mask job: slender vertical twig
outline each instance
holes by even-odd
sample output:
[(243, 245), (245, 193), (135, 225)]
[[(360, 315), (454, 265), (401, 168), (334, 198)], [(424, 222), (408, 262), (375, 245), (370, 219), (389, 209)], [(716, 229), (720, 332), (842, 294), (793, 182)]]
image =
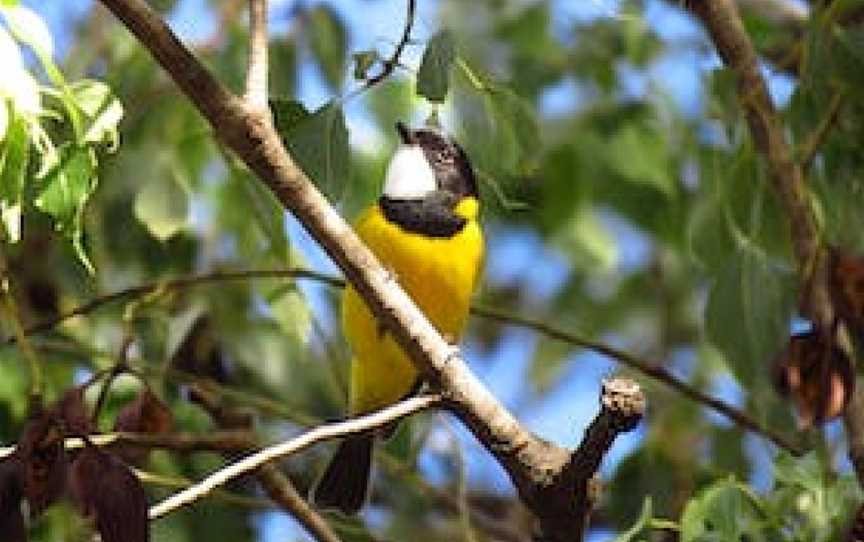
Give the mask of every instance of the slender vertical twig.
[(248, 61), (246, 78), (245, 99), (253, 108), (263, 111), (267, 111), (268, 101), (268, 43), (267, 20), (267, 0), (249, 0), (249, 38)]
[(25, 327), (22, 321), (17, 302), (14, 297), (12, 279), (5, 252), (6, 245), (2, 245), (0, 249), (0, 290), (2, 288), (3, 308), (13, 328), (13, 332), (20, 350), (30, 369), (30, 390), (29, 407), (31, 411), (40, 409), (42, 405), (42, 399), (44, 395), (44, 378), (43, 369), (39, 358), (28, 339)]

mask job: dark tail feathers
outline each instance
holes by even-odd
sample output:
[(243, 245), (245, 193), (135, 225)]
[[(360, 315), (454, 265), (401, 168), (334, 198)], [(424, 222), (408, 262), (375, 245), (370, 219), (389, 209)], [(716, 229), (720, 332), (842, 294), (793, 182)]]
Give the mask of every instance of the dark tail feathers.
[(348, 515), (356, 514), (363, 505), (366, 499), (369, 482), (372, 456), (373, 435), (358, 435), (348, 437), (342, 442), (316, 487), (313, 494), (313, 500), (320, 508), (335, 508)]

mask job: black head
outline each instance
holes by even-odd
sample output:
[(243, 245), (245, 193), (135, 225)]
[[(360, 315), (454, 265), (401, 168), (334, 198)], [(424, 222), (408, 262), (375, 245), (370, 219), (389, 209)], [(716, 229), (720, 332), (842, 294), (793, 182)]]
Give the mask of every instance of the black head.
[(478, 190), (475, 176), (469, 160), (463, 148), (450, 137), (436, 130), (427, 128), (411, 129), (401, 122), (396, 122), (396, 129), (403, 144), (408, 145), (418, 145), (422, 149), (427, 161), (435, 174), (438, 189), (451, 193), (458, 199), (465, 197), (478, 197)]

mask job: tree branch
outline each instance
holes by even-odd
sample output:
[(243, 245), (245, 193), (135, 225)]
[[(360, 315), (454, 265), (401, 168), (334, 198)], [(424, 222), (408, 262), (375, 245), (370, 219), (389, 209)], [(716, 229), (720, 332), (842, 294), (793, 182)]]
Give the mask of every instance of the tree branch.
[[(752, 136), (757, 148), (766, 158), (771, 181), (780, 203), (787, 213), (799, 276), (805, 286), (800, 305), (804, 315), (811, 318), (814, 328), (824, 331), (838, 329), (831, 338), (853, 360), (850, 333), (844, 324), (835, 320), (836, 313), (830, 293), (827, 251), (822, 241), (801, 166), (792, 160), (792, 153), (784, 135), (783, 126), (767, 91), (766, 84), (759, 70), (755, 51), (732, 0), (716, 0), (709, 2), (690, 0), (688, 6), (704, 24), (722, 59), (738, 76), (738, 98), (745, 112)], [(852, 462), (857, 462), (856, 470), (859, 474), (859, 481), (864, 486), (864, 460), (858, 455), (860, 443), (864, 442), (864, 421), (851, 407), (846, 408), (845, 421)], [(864, 403), (864, 391), (859, 388), (854, 392), (851, 406)]]
[(0, 244), (0, 287), (2, 299), (3, 310), (7, 315), (13, 326), (14, 337), (18, 342), (22, 356), (27, 361), (30, 371), (30, 388), (28, 402), (28, 409), (31, 413), (42, 408), (44, 389), (44, 376), (42, 362), (27, 339), (27, 333), (22, 321), (15, 298), (12, 280), (5, 252), (6, 246)]
[[(310, 279), (337, 287), (341, 287), (344, 283), (341, 279), (306, 269), (253, 270), (229, 272), (220, 271), (153, 282), (135, 286), (97, 297), (89, 301), (55, 317), (33, 325), (24, 330), (25, 336), (48, 331), (65, 321), (77, 316), (85, 315), (111, 303), (128, 299), (137, 298), (158, 291), (167, 291), (192, 287), (217, 282), (241, 280), (247, 280), (251, 278), (281, 278)], [(5, 345), (15, 344), (19, 339), (16, 334), (3, 340)]]
[(382, 61), (382, 69), (379, 73), (367, 80), (363, 86), (363, 90), (367, 89), (381, 82), (391, 75), (395, 69), (400, 63), (400, 59), (403, 52), (410, 40), (410, 36), (416, 16), (416, 0), (407, 0), (407, 11), (406, 20), (403, 33), (392, 54), (390, 57)]
[(486, 307), (472, 306), (472, 314), (492, 320), (533, 330), (560, 341), (588, 349), (613, 359), (641, 373), (666, 385), (690, 399), (706, 406), (725, 416), (741, 427), (767, 438), (777, 446), (796, 456), (801, 456), (805, 451), (802, 447), (775, 431), (761, 424), (746, 413), (723, 401), (709, 395), (677, 378), (662, 366), (645, 360), (601, 342), (581, 337), (545, 323), (518, 315), (508, 314)]
[(246, 79), (245, 99), (250, 106), (263, 112), (267, 112), (268, 102), (268, 44), (267, 21), (267, 0), (249, 0), (249, 40), (248, 61)]
[[(255, 442), (250, 432), (233, 430), (234, 431), (218, 431), (205, 434), (181, 433), (120, 433), (94, 434), (88, 436), (89, 441), (96, 446), (111, 446), (121, 444), (131, 444), (144, 447), (165, 449), (178, 452), (215, 451), (239, 451), (248, 449), (255, 446)], [(65, 448), (69, 450), (80, 449), (85, 446), (84, 441), (77, 437), (65, 438)], [(15, 452), (16, 446), (0, 447), (0, 459), (4, 459)]]
[(845, 100), (845, 94), (842, 90), (838, 90), (832, 97), (825, 114), (815, 129), (801, 144), (798, 149), (798, 161), (806, 172), (810, 167), (814, 159), (820, 148), (827, 138), (838, 119)]
[(195, 502), (213, 490), (236, 478), (243, 476), (258, 469), (266, 464), (305, 449), (319, 442), (368, 431), (385, 426), (402, 418), (437, 405), (441, 402), (441, 395), (432, 395), (415, 396), (373, 413), (341, 422), (320, 425), (290, 440), (261, 450), (215, 472), (192, 487), (178, 493), (152, 507), (149, 513), (150, 519), (157, 519), (179, 508)]
[[(297, 490), (291, 480), (275, 465), (271, 463), (261, 466), (255, 473), (256, 478), (271, 500), (289, 513), (319, 542), (340, 542), (340, 539), (325, 520), (315, 511)], [(195, 402), (205, 409), (217, 425), (225, 429), (241, 429), (250, 430), (252, 426), (252, 417), (236, 408), (231, 408), (224, 406), (218, 393), (212, 393), (205, 385), (193, 384), (193, 395)]]
[[(543, 507), (541, 521), (551, 528), (547, 529), (542, 540), (552, 542), (564, 542), (576, 539), (573, 534), (578, 533), (580, 540), (587, 527), (590, 514), (596, 499), (594, 488), (594, 478), (603, 459), (618, 435), (631, 431), (636, 427), (644, 415), (646, 404), (645, 397), (637, 383), (627, 378), (615, 378), (603, 382), (600, 399), (601, 410), (587, 429), (579, 447), (562, 473), (563, 477), (572, 481), (560, 487), (566, 487), (571, 485), (575, 487), (575, 503), (566, 499), (556, 499), (552, 501), (553, 506)], [(557, 506), (562, 503), (567, 503), (565, 507)]]

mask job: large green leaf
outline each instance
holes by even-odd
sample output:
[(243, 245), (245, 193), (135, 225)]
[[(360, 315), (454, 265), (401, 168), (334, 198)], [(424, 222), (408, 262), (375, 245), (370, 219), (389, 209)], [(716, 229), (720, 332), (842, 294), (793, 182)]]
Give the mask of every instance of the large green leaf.
[(332, 101), (310, 115), (304, 114), (305, 109), (289, 102), (278, 106), (276, 115), (279, 132), (288, 147), (293, 158), (314, 183), (333, 200), (339, 199), (350, 179), (351, 171), (349, 137), (342, 106)]
[(748, 246), (744, 246), (741, 250), (718, 275), (710, 291), (705, 314), (705, 328), (708, 338), (724, 355), (728, 365), (738, 380), (747, 388), (759, 380), (764, 380), (769, 371), (770, 362), (780, 349), (788, 335), (791, 315), (794, 304), (794, 283), (789, 270), (780, 267), (767, 259), (765, 255)]
[(345, 75), (347, 52), (347, 32), (344, 23), (336, 12), (329, 6), (319, 5), (309, 11), (307, 15), (309, 26), (309, 44), (315, 60), (318, 64), (326, 82), (334, 89), (338, 89), (341, 85)]
[(417, 94), (432, 102), (440, 103), (444, 101), (449, 90), (452, 65), (456, 57), (455, 43), (451, 32), (445, 29), (437, 33), (429, 42), (423, 56), (417, 77)]

